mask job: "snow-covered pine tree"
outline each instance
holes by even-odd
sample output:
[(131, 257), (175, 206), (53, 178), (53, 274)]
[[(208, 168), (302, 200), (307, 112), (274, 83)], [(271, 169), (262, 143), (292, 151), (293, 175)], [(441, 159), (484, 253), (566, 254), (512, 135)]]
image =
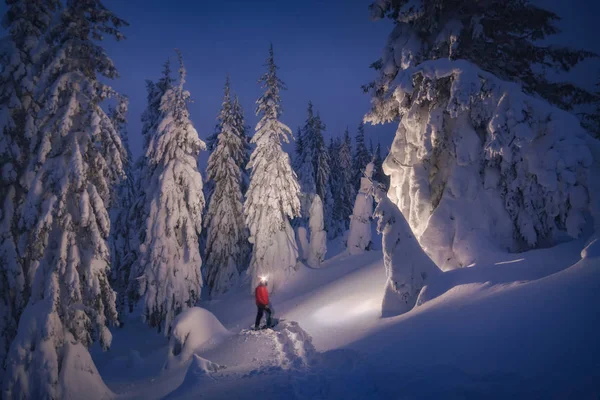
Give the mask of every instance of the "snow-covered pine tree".
[(274, 61), (273, 48), (271, 44), (266, 65), (267, 71), (261, 78), (265, 92), (257, 101), (256, 114), (261, 117), (251, 142), (257, 145), (251, 155), (248, 166), (251, 170), (251, 178), (244, 207), (247, 225), (250, 231), (249, 241), (254, 245), (248, 274), (251, 278), (251, 292), (256, 287), (261, 275), (269, 275), (269, 289), (276, 289), (284, 283), (287, 274), (295, 269), (298, 257), (298, 250), (294, 233), (289, 220), (300, 215), (299, 186), (295, 174), (291, 167), (288, 154), (282, 149), (281, 139), (288, 143), (291, 130), (279, 120), (282, 110), (279, 92), (285, 86), (276, 74), (277, 68)]
[[(161, 116), (161, 105), (162, 99), (167, 91), (173, 89), (174, 80), (171, 75), (171, 70), (170, 59), (167, 59), (163, 65), (162, 75), (156, 83), (146, 79), (147, 101), (147, 106), (141, 117), (142, 127), (142, 136), (144, 140), (144, 149), (147, 149), (149, 143), (157, 129)], [(144, 160), (146, 159), (143, 155), (139, 160)]]
[(347, 243), (347, 249), (350, 254), (360, 254), (371, 248), (372, 244), (371, 219), (373, 215), (373, 184), (371, 179), (374, 172), (374, 164), (371, 162), (366, 165), (364, 170), (364, 174), (361, 180), (361, 185), (360, 190), (357, 194), (356, 199), (350, 221), (350, 228)]
[[(130, 246), (133, 242), (131, 236), (135, 234), (134, 225), (129, 219), (131, 208), (135, 198), (132, 165), (132, 155), (129, 147), (126, 116), (129, 102), (127, 97), (121, 96), (118, 100), (116, 107), (109, 107), (109, 115), (115, 129), (119, 134), (123, 147), (122, 161), (125, 178), (116, 187), (113, 193), (110, 212), (111, 226), (111, 232), (109, 241), (111, 253), (112, 272), (111, 276), (112, 286), (117, 292), (117, 310), (120, 316), (124, 312), (128, 297), (128, 290), (132, 264), (135, 260), (135, 250)], [(129, 309), (133, 306), (129, 301)]]
[(308, 264), (312, 267), (319, 267), (324, 259), (327, 251), (327, 234), (324, 230), (324, 208), (319, 195), (315, 195), (310, 210), (309, 226), (310, 230), (310, 248), (307, 260)]
[(36, 134), (36, 115), (39, 110), (36, 92), (36, 86), (47, 49), (45, 37), (57, 5), (57, 0), (21, 0), (7, 2), (8, 7), (2, 24), (8, 33), (8, 37), (4, 38), (0, 46), (0, 63), (2, 67), (0, 74), (0, 385), (2, 384), (6, 357), (10, 344), (16, 333), (20, 315), (27, 300), (28, 285), (26, 267), (19, 247), (19, 239), (24, 233), (19, 227), (20, 208), (25, 198), (27, 190), (26, 181), (22, 180), (28, 164), (30, 153), (30, 142)]
[(250, 140), (248, 136), (249, 126), (246, 125), (245, 121), (244, 112), (237, 95), (234, 95), (232, 106), (232, 110), (234, 121), (235, 130), (241, 138), (244, 148), (241, 157), (234, 157), (236, 164), (240, 168), (242, 183), (241, 187), (242, 191), (242, 195), (245, 195), (249, 184), (249, 177), (246, 169), (250, 156)]
[(90, 396), (101, 396), (106, 394), (86, 347), (98, 340), (104, 349), (110, 347), (111, 335), (106, 324), (117, 323), (115, 295), (109, 284), (110, 250), (107, 241), (111, 229), (107, 207), (110, 203), (111, 187), (123, 177), (123, 149), (119, 135), (100, 103), (114, 92), (97, 78), (111, 79), (117, 76), (116, 68), (97, 41), (101, 39), (100, 31), (118, 39), (124, 38), (118, 29), (126, 24), (95, 0), (67, 1), (51, 32), (51, 37), (44, 69), (36, 85), (40, 92), (39, 100), (43, 107), (35, 119), (38, 128), (31, 138), (31, 160), (24, 180), (29, 190), (19, 224), (27, 233), (27, 271), (31, 278), (30, 297), (21, 317), (17, 334), (11, 346), (6, 363), (7, 368), (3, 384), (3, 398), (57, 398), (68, 397), (63, 384), (73, 369), (87, 370), (85, 375), (96, 382), (78, 382), (101, 391)]
[(307, 118), (303, 127), (298, 130), (298, 136), (300, 144), (297, 145), (296, 150), (301, 152), (298, 155), (296, 165), (296, 172), (301, 190), (300, 197), (301, 210), (300, 214), (301, 218), (298, 219), (297, 223), (302, 226), (307, 226), (309, 216), (309, 212), (312, 202), (313, 197), (317, 194), (316, 169), (316, 164), (317, 156), (315, 135), (314, 131), (315, 127), (315, 119), (312, 102), (309, 101), (307, 111)]
[(233, 285), (237, 283), (239, 276), (239, 271), (245, 267), (250, 251), (248, 240), (248, 234), (243, 214), (242, 173), (239, 165), (245, 157), (246, 145), (243, 133), (238, 131), (239, 125), (233, 112), (230, 91), (229, 77), (227, 78), (224, 91), (224, 96), (221, 110), (218, 116), (219, 130), (215, 147), (208, 160), (207, 173), (207, 179), (213, 182), (213, 191), (209, 202), (207, 214), (205, 218), (205, 227), (207, 231), (207, 240), (205, 253), (206, 279), (210, 294), (214, 295), (224, 293)]
[(589, 210), (589, 171), (592, 159), (585, 132), (574, 116), (541, 100), (538, 94), (566, 108), (564, 101), (578, 103), (588, 96), (585, 92), (569, 84), (547, 82), (546, 75), (536, 72), (537, 68), (554, 67), (567, 70), (589, 54), (555, 47), (541, 47), (538, 40), (557, 30), (553, 24), (556, 16), (523, 0), (477, 2), (437, 0), (395, 1), (381, 0), (371, 6), (377, 16), (390, 15), (396, 22), (381, 60), (374, 65), (380, 74), (372, 85), (373, 107), (366, 119), (374, 124), (401, 120), (392, 147), (382, 167), (392, 181), (388, 196), (401, 210), (424, 249), (441, 269), (450, 269), (468, 265), (495, 251), (519, 251), (538, 246), (551, 246), (567, 236), (578, 237), (585, 220), (584, 216)]
[[(329, 152), (323, 134), (326, 128), (325, 124), (323, 123), (318, 113), (314, 120), (314, 143), (316, 155), (315, 166), (315, 171), (316, 193), (320, 198), (323, 206), (325, 223), (325, 231), (335, 231), (335, 223), (332, 217), (332, 212), (333, 202), (330, 181), (331, 174)], [(331, 238), (335, 237), (331, 234), (327, 234)]]
[(295, 141), (295, 152), (293, 160), (293, 168), (297, 173), (301, 167), (303, 161), (302, 156), (304, 151), (303, 146), (303, 136), (302, 127), (298, 126), (295, 136), (294, 135)]
[(389, 186), (389, 177), (384, 173), (383, 168), (383, 160), (381, 154), (381, 147), (379, 143), (378, 143), (374, 152), (373, 157), (373, 161), (375, 170), (373, 178), (376, 182), (380, 183), (386, 190)]
[(300, 130), (301, 141), (302, 139), (300, 162), (297, 171), (302, 191), (301, 198), (302, 213), (303, 223), (308, 222), (309, 212), (314, 195), (319, 195), (323, 201), (326, 212), (327, 226), (329, 228), (332, 222), (331, 217), (332, 198), (329, 177), (330, 177), (329, 154), (323, 135), (323, 132), (326, 128), (319, 115), (314, 116), (313, 105), (310, 101), (308, 107), (308, 115), (304, 127)]
[(332, 136), (328, 147), (330, 170), (331, 170), (330, 181), (332, 205), (331, 210), (331, 226), (328, 233), (332, 239), (341, 235), (345, 232), (345, 225), (344, 218), (342, 214), (341, 200), (342, 192), (342, 182), (340, 179), (341, 172), (339, 166), (339, 154), (341, 146), (341, 140), (339, 137), (333, 138)]
[(161, 114), (161, 100), (167, 91), (172, 89), (174, 80), (171, 76), (170, 60), (168, 58), (163, 66), (161, 77), (157, 82), (146, 80), (147, 100), (146, 108), (141, 116), (143, 144), (144, 153), (137, 160), (134, 167), (134, 186), (135, 198), (131, 207), (130, 220), (134, 234), (130, 235), (130, 247), (134, 252), (136, 261), (132, 267), (127, 289), (127, 296), (131, 305), (135, 304), (139, 300), (140, 292), (140, 282), (137, 278), (142, 275), (144, 271), (138, 271), (140, 245), (146, 241), (146, 231), (147, 216), (146, 184), (147, 162), (148, 158), (146, 157), (152, 136), (157, 130)]
[(140, 178), (145, 192), (144, 227), (144, 240), (140, 245), (137, 269), (143, 304), (143, 317), (147, 323), (168, 335), (175, 316), (186, 308), (194, 305), (199, 297), (202, 284), (200, 269), (202, 264), (198, 242), (202, 227), (202, 212), (204, 208), (203, 181), (197, 165), (197, 158), (200, 151), (205, 149), (205, 144), (199, 138), (189, 116), (188, 105), (190, 94), (184, 88), (186, 71), (180, 53), (179, 82), (167, 89), (161, 100), (160, 115), (155, 131), (150, 133), (146, 151), (145, 170)]
[(378, 218), (377, 228), (379, 233), (383, 235), (382, 244), (387, 281), (386, 288), (382, 304), (382, 317), (388, 317), (402, 314), (411, 310), (415, 305), (422, 288), (436, 275), (441, 272), (435, 264), (425, 253), (419, 244), (406, 220), (396, 205), (392, 203), (383, 189), (379, 188), (374, 191), (378, 205), (375, 210), (374, 217)]
[(337, 178), (340, 182), (340, 191), (339, 202), (340, 216), (344, 224), (343, 227), (344, 233), (349, 227), (350, 221), (350, 217), (353, 211), (353, 206), (356, 195), (355, 185), (353, 181), (352, 144), (348, 129), (346, 128), (343, 139), (340, 145), (339, 154), (339, 161)]
[(326, 128), (319, 115), (317, 114), (314, 121), (314, 146), (316, 151), (315, 170), (316, 194), (321, 198), (325, 208), (327, 208), (331, 198), (331, 191), (329, 178), (331, 173), (329, 163), (329, 153), (323, 136), (323, 132)]
[(552, 72), (566, 72), (585, 59), (595, 56), (592, 52), (542, 44), (544, 39), (561, 31), (556, 24), (561, 18), (554, 13), (535, 4), (529, 0), (491, 0), (483, 2), (468, 0), (376, 0), (370, 5), (372, 19), (387, 17), (394, 21), (395, 25), (382, 57), (371, 66), (381, 74), (377, 80), (363, 87), (367, 91), (372, 89), (374, 108), (380, 118), (390, 121), (400, 116), (397, 106), (389, 102), (395, 86), (391, 83), (400, 71), (431, 59), (467, 60), (500, 79), (520, 83), (527, 94), (536, 93), (560, 108), (569, 111), (579, 105), (597, 101), (597, 97), (592, 93), (569, 82), (557, 80)]
[(361, 180), (364, 175), (364, 171), (367, 164), (371, 162), (372, 158), (369, 153), (365, 144), (364, 123), (361, 121), (358, 127), (357, 134), (355, 138), (356, 144), (355, 152), (353, 159), (353, 176), (352, 180), (356, 191), (360, 190)]

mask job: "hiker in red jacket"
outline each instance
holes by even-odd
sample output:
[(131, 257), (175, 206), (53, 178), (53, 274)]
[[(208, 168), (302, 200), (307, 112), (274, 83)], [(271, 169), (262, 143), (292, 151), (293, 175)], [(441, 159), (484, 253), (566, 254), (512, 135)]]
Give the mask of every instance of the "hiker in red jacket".
[(255, 323), (255, 329), (259, 330), (261, 320), (264, 312), (268, 313), (267, 314), (266, 326), (269, 327), (271, 326), (271, 316), (272, 312), (269, 306), (269, 299), (267, 285), (267, 278), (262, 276), (260, 282), (255, 291), (255, 297), (256, 303), (258, 310)]

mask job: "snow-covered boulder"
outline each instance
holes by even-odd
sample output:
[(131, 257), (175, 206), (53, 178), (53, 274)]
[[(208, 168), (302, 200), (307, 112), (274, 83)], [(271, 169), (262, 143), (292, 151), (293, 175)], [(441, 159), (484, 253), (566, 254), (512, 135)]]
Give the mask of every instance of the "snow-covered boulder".
[(196, 351), (217, 344), (230, 333), (211, 312), (199, 307), (188, 308), (175, 319), (169, 345), (168, 359), (165, 365), (166, 369), (181, 365), (190, 360)]
[(372, 189), (373, 185), (371, 179), (374, 172), (374, 163), (369, 163), (365, 169), (364, 175), (361, 179), (360, 189), (356, 197), (352, 215), (351, 217), (350, 226), (347, 243), (347, 249), (350, 254), (360, 254), (371, 247), (371, 220), (373, 212), (373, 198)]
[(373, 215), (378, 219), (378, 231), (382, 236), (382, 243), (387, 280), (385, 293), (382, 304), (382, 316), (387, 317), (402, 314), (409, 311), (413, 308), (422, 289), (433, 277), (441, 272), (435, 264), (423, 250), (414, 235), (408, 223), (398, 208), (390, 200), (382, 190), (378, 190), (376, 194), (378, 204)]
[[(421, 244), (438, 266), (445, 270), (469, 265), (494, 251), (520, 251), (539, 246), (550, 246), (569, 237), (578, 237), (588, 216), (590, 195), (589, 173), (593, 158), (587, 143), (588, 137), (575, 116), (524, 93), (518, 85), (501, 80), (464, 60), (436, 59), (400, 70), (393, 83), (395, 88), (392, 98), (401, 120), (390, 152), (383, 165), (385, 173), (392, 178), (388, 196), (401, 210)], [(366, 118), (373, 122), (385, 122), (373, 114)]]
[(309, 265), (312, 267), (319, 267), (324, 258), (327, 251), (327, 234), (324, 229), (323, 205), (319, 195), (315, 195), (313, 199), (310, 211), (309, 227), (310, 229), (310, 248), (309, 255), (307, 260)]

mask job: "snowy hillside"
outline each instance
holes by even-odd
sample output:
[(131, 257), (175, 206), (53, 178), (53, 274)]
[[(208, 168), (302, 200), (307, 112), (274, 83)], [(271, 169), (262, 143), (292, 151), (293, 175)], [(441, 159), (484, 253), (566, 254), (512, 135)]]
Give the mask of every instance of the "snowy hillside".
[(137, 321), (126, 322), (125, 327), (114, 332), (113, 345), (110, 352), (93, 351), (93, 357), (105, 383), (120, 398), (288, 398), (297, 399), (330, 398), (504, 398), (515, 395), (521, 398), (593, 398), (600, 394), (600, 345), (596, 339), (600, 310), (600, 242), (593, 242), (582, 259), (585, 240), (578, 240), (548, 249), (507, 256), (467, 268), (446, 272), (435, 278), (422, 292), (416, 308), (402, 316), (382, 319), (379, 313), (386, 279), (380, 250), (357, 256), (338, 254), (326, 260), (320, 269), (302, 268), (294, 280), (272, 298), (276, 316), (282, 319), (274, 331), (249, 331), (256, 310), (252, 299), (243, 288), (201, 305), (214, 314), (227, 331), (207, 312), (186, 313), (185, 321), (195, 352), (184, 345), (178, 351), (190, 358), (172, 363), (175, 346)]

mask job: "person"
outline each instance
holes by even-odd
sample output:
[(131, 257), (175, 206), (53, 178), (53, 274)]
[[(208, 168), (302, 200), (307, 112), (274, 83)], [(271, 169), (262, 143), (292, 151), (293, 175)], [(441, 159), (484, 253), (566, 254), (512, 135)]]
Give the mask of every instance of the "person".
[(265, 311), (267, 314), (266, 326), (269, 327), (271, 326), (271, 315), (272, 313), (269, 304), (269, 299), (267, 285), (267, 279), (263, 277), (260, 281), (259, 285), (255, 288), (255, 296), (256, 304), (258, 309), (255, 324), (255, 329), (259, 330), (261, 320)]

